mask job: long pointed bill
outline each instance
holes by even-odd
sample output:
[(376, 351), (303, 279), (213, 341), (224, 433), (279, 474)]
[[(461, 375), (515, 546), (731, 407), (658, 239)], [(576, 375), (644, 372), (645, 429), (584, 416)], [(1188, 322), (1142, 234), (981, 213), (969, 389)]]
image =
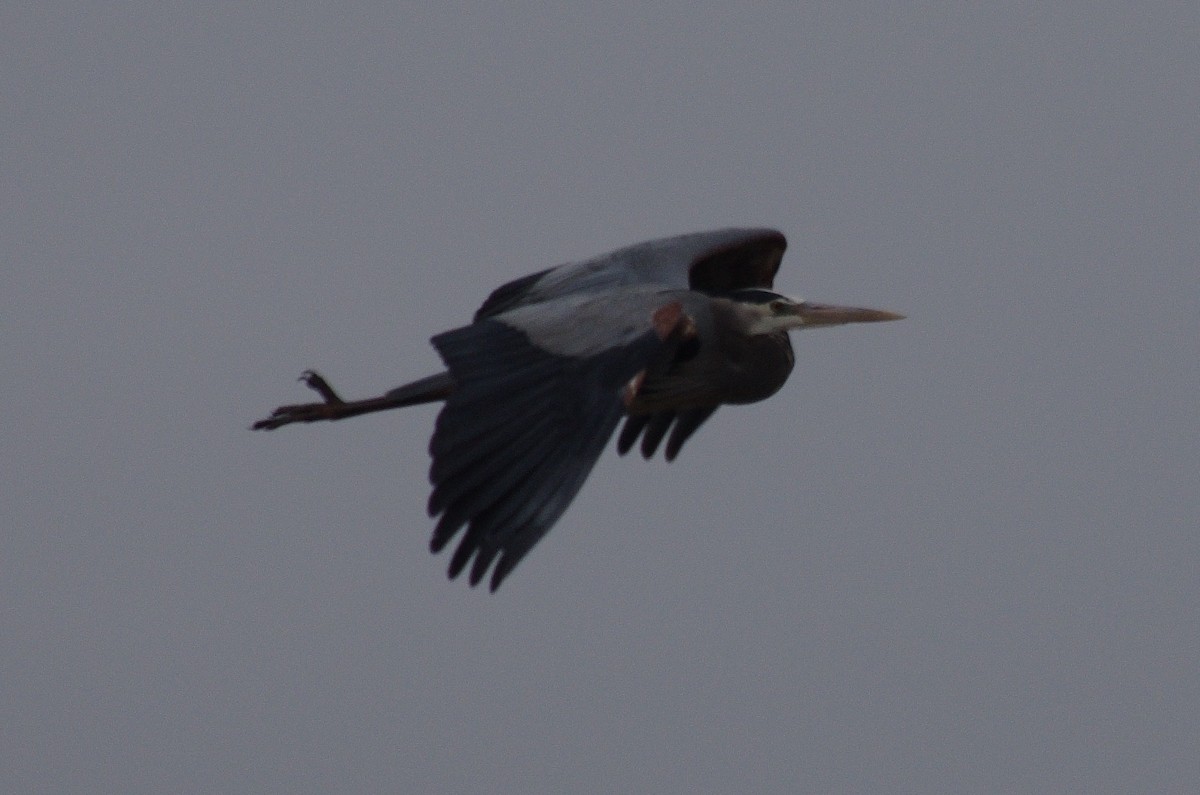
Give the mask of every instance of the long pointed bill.
[(804, 327), (835, 325), (853, 323), (890, 321), (904, 319), (904, 315), (882, 310), (866, 308), (848, 307), (808, 302), (803, 302), (797, 306), (797, 315), (802, 319)]

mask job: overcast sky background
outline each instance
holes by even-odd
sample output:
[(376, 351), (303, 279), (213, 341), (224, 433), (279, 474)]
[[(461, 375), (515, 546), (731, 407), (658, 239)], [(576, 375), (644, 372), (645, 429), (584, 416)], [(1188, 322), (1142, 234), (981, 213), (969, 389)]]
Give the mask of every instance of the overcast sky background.
[[(7, 792), (1200, 792), (1200, 129), (1200, 7), (1193, 3), (685, 4), (581, 10), (533, 4), (367, 4), (316, 10), (175, 4), (6, 4), (0, 14), (0, 365), (4, 373), (0, 502), (0, 790)], [(277, 404), (311, 399), (294, 377), (315, 366), (349, 397), (365, 396), (439, 369), (427, 337), (465, 321), (494, 285), (529, 272), (647, 238), (730, 225), (775, 225), (791, 239), (777, 286), (786, 293), (906, 312), (906, 322), (799, 334), (793, 380), (768, 403), (720, 411), (672, 465), (606, 454), (569, 512), (495, 596), (445, 579), (446, 557), (427, 553), (427, 449), (434, 407), (259, 434), (246, 427)]]

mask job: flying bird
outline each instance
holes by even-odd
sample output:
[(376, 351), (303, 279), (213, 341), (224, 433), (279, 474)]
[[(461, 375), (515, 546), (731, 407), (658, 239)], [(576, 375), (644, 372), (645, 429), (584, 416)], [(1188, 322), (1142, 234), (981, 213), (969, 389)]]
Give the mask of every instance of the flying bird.
[(768, 398), (782, 387), (795, 365), (789, 330), (901, 319), (902, 315), (880, 310), (823, 304), (787, 297), (771, 289), (787, 244), (783, 233), (768, 229), (725, 229), (653, 240), (528, 275), (499, 287), (483, 302), (471, 323), (431, 338), (447, 370), (363, 400), (343, 400), (321, 375), (309, 369), (299, 379), (321, 396), (321, 402), (281, 406), (251, 427), (266, 431), (297, 422), (331, 421), (396, 408), (444, 400), (430, 443), (432, 491), (427, 510), (437, 521), (430, 544), (436, 554), (463, 530), (448, 567), (451, 579), (468, 569), (471, 587), (480, 583), (491, 569), (490, 590), (494, 591), (567, 509), (623, 418), (616, 449), (623, 455), (638, 444), (645, 459), (653, 456), (665, 439), (664, 458), (673, 460), (689, 437), (723, 404), (749, 404)]

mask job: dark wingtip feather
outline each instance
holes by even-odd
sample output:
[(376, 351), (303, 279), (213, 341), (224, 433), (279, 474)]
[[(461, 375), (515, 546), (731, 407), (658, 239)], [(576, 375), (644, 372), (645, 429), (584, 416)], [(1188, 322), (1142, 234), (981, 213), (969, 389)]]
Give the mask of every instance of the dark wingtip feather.
[(448, 569), (448, 575), (450, 579), (455, 579), (461, 573), (473, 556), (478, 547), (478, 540), (469, 527), (461, 540), (452, 557)]
[(490, 590), (494, 591), (567, 508), (600, 455), (622, 415), (621, 388), (663, 348), (663, 340), (650, 329), (618, 346), (577, 358), (555, 354), (539, 347), (520, 329), (495, 320), (483, 320), (473, 325), (438, 335), (433, 340), (457, 385), (439, 416), (430, 445), (433, 491), (428, 506), (432, 514), (442, 513), (430, 543), (435, 553), (445, 547), (465, 523), (467, 528), (458, 541), (447, 570), (452, 580), (470, 566), (468, 581), (473, 586), (483, 581), (491, 567)]
[(489, 591), (494, 594), (500, 586), (516, 566), (524, 554), (525, 550), (523, 550), (518, 554), (514, 554), (510, 553), (502, 555), (494, 568), (489, 586)]
[(659, 445), (676, 417), (676, 413), (672, 411), (663, 411), (653, 414), (642, 436), (641, 452), (644, 458), (648, 460), (653, 457)]
[(499, 552), (499, 549), (492, 545), (483, 542), (478, 549), (469, 575), (469, 583), (471, 587), (475, 587), (481, 582), (496, 556)]
[(430, 549), (435, 554), (441, 551), (454, 537), (462, 526), (467, 523), (469, 517), (465, 516), (461, 512), (451, 509), (442, 515), (431, 536), (430, 543)]
[(664, 453), (664, 458), (669, 462), (674, 460), (684, 444), (695, 432), (715, 411), (716, 407), (690, 409), (680, 412), (669, 438)]
[(630, 415), (626, 418), (617, 442), (617, 451), (619, 455), (625, 455), (633, 447), (646, 424), (650, 420), (650, 415)]

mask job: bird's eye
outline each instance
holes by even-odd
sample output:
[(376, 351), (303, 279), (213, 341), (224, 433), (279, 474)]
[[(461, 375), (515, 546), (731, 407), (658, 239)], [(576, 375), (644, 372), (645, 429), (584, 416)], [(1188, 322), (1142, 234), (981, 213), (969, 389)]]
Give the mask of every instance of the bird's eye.
[(784, 311), (786, 306), (786, 302), (778, 299), (770, 302), (770, 307), (773, 313), (778, 314)]

